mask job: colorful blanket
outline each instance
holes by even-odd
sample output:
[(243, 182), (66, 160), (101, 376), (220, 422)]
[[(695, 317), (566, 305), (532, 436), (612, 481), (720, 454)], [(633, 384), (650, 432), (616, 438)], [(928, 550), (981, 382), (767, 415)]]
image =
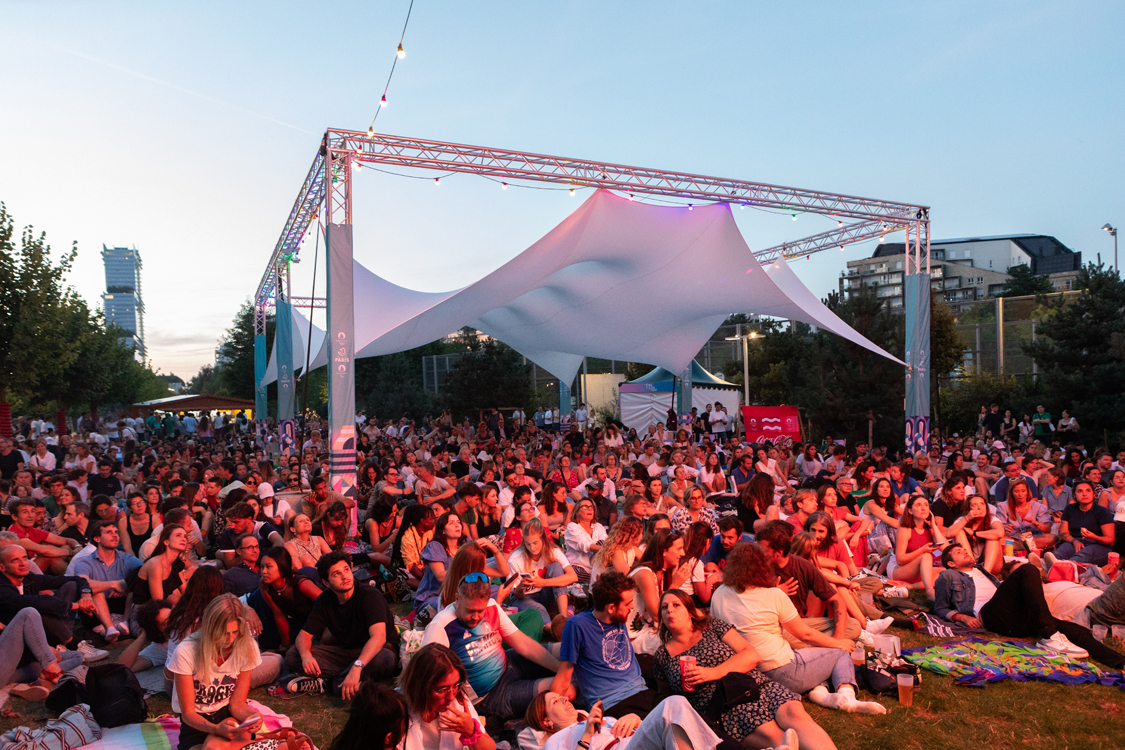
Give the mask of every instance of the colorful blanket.
[(1101, 668), (1091, 662), (1076, 661), (1062, 655), (1020, 641), (968, 638), (935, 646), (904, 649), (902, 655), (906, 660), (938, 674), (948, 674), (955, 677), (955, 684), (983, 688), (987, 683), (1008, 680), (1020, 681), (1043, 680), (1072, 685), (1091, 683), (1117, 686), (1125, 690), (1125, 677), (1122, 673)]
[[(119, 727), (102, 729), (102, 740), (84, 746), (79, 750), (174, 750), (178, 747), (180, 726), (180, 720), (174, 716), (168, 715), (136, 724), (131, 724)], [(285, 715), (277, 713), (268, 707), (250, 699), (248, 705), (263, 715), (266, 731), (274, 731), (284, 726), (292, 726), (291, 721)]]

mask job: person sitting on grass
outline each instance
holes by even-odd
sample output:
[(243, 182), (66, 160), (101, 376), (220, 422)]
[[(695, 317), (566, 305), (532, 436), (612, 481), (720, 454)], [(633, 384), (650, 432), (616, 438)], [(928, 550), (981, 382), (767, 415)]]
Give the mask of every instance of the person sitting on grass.
[(242, 748), (261, 727), (263, 718), (246, 704), (253, 670), (261, 661), (257, 645), (249, 631), (241, 605), (234, 596), (227, 594), (214, 599), (204, 611), (198, 631), (179, 645), (169, 659), (168, 670), (175, 676), (171, 707), (181, 718), (178, 749), (183, 750)]
[[(523, 712), (535, 695), (548, 689), (552, 674), (558, 670), (559, 661), (542, 646), (520, 631), (493, 598), (488, 576), (482, 572), (473, 572), (463, 577), (457, 586), (455, 601), (441, 610), (427, 626), (422, 644), (437, 643), (449, 647), (467, 667), (468, 683), (475, 697), (473, 701), (479, 713), (504, 719)], [(505, 652), (501, 641), (507, 642), (512, 649)]]
[[(808, 693), (809, 699), (820, 706), (854, 713), (883, 714), (887, 711), (880, 703), (857, 701), (854, 666), (851, 660), (852, 640), (835, 638), (812, 628), (803, 621), (789, 596), (777, 585), (776, 554), (759, 543), (740, 543), (733, 549), (723, 570), (723, 584), (712, 597), (711, 615), (731, 624), (756, 652), (758, 659), (751, 667), (757, 667), (767, 677), (800, 694)], [(813, 645), (794, 650), (783, 634), (784, 630), (795, 640)], [(793, 528), (785, 522), (771, 522), (763, 532), (771, 528)], [(829, 692), (829, 682), (836, 692)]]
[(935, 524), (929, 501), (923, 496), (912, 496), (908, 500), (895, 535), (895, 546), (887, 570), (888, 578), (904, 581), (914, 588), (922, 587), (930, 600), (934, 598), (935, 577), (933, 562), (933, 552), (948, 543), (940, 527)]
[(496, 744), (484, 730), (484, 725), (471, 701), (464, 692), (468, 682), (468, 675), (460, 660), (452, 650), (438, 643), (431, 643), (422, 647), (414, 654), (400, 676), (399, 687), (409, 710), (409, 722), (404, 743), (398, 746), (405, 750), (495, 750)]
[[(328, 746), (328, 750), (397, 750), (406, 736), (408, 713), (404, 697), (401, 693), (388, 686), (364, 681), (352, 702), (345, 725)], [(387, 730), (381, 745), (376, 741), (378, 736), (372, 737), (371, 727)]]
[[(288, 692), (325, 692), (326, 686), (338, 697), (351, 701), (362, 680), (378, 681), (392, 675), (398, 664), (399, 635), (382, 592), (371, 586), (355, 586), (349, 554), (333, 551), (317, 561), (317, 571), (327, 590), (318, 597), (292, 647), (286, 652), (285, 663), (295, 676), (287, 685)], [(334, 638), (331, 644), (321, 642), (313, 646), (313, 637), (322, 638), (326, 630)]]
[[(696, 710), (716, 723), (726, 735), (741, 743), (748, 738), (757, 746), (793, 745), (782, 736), (786, 730), (794, 730), (803, 748), (814, 750), (834, 750), (835, 746), (827, 734), (803, 709), (799, 695), (766, 677), (752, 666), (759, 661), (758, 655), (729, 623), (704, 615), (682, 590), (665, 591), (661, 600), (661, 646), (655, 657), (656, 678), (669, 684), (673, 692), (684, 695)], [(716, 717), (708, 710), (722, 679), (731, 674), (746, 676), (747, 688), (751, 682), (758, 687), (757, 699), (724, 708)], [(695, 657), (696, 665), (685, 672), (679, 667), (682, 656)]]
[(1061, 514), (1059, 536), (1061, 543), (1054, 554), (1060, 559), (1097, 565), (1107, 565), (1109, 553), (1115, 544), (1114, 513), (1107, 508), (1095, 503), (1098, 490), (1092, 481), (1084, 479), (1076, 482), (1073, 487), (1075, 502), (1067, 506)]

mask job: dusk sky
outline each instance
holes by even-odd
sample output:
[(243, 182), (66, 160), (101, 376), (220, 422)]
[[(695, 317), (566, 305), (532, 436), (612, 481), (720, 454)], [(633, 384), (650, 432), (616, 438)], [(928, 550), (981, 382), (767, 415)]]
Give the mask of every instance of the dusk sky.
[[(1025, 233), (1051, 234), (1089, 260), (1113, 261), (1113, 242), (1101, 225), (1125, 223), (1125, 4), (1118, 2), (761, 3), (757, 2), (416, 2), (378, 131), (394, 134), (669, 169), (930, 205), (934, 239)], [(34, 224), (59, 252), (77, 240), (80, 254), (70, 282), (94, 305), (104, 288), (101, 245), (136, 246), (142, 256), (147, 342), (153, 367), (189, 379), (214, 357), (214, 349), (239, 308), (253, 293), (326, 127), (366, 130), (379, 104), (410, 0), (351, 3), (213, 2), (173, 3), (5, 1), (1, 2), (0, 197), (19, 225)], [(501, 265), (551, 229), (583, 200), (561, 191), (507, 189), (475, 176), (415, 180), (364, 170), (356, 181), (356, 257), (375, 272), (403, 286), (432, 291), (459, 288)], [(835, 220), (734, 211), (747, 242), (755, 250), (831, 228)], [(792, 264), (818, 297), (834, 289), (846, 262), (871, 254), (871, 242)], [(310, 294), (314, 245), (308, 245), (294, 276), (294, 295)]]

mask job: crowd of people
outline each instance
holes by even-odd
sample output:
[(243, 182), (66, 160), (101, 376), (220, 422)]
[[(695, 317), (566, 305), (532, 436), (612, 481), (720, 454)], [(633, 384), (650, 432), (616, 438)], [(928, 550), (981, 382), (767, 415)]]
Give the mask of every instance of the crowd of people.
[[(1031, 639), (1050, 651), (1123, 669), (1125, 657), (1094, 639), (1091, 627), (1125, 624), (1125, 584), (1117, 569), (1125, 540), (1125, 454), (1073, 445), (1063, 427), (1023, 430), (991, 407), (977, 436), (936, 441), (915, 455), (831, 439), (794, 445), (743, 442), (720, 406), (683, 425), (651, 425), (640, 434), (618, 423), (596, 424), (582, 407), (569, 421), (546, 409), (455, 422), (448, 414), (422, 421), (357, 418), (357, 485), (345, 495), (330, 489), (324, 427), (315, 418), (304, 421), (300, 452), (282, 457), (274, 440), (259, 445), (245, 416), (163, 414), (60, 435), (47, 420), (19, 420), (0, 447), (0, 681), (25, 700), (43, 700), (61, 676), (107, 656), (106, 647), (128, 640), (115, 659), (136, 672), (157, 669), (182, 721), (180, 748), (240, 748), (253, 742), (262, 720), (246, 703), (250, 689), (270, 685), (291, 693), (330, 694), (351, 703), (351, 713), (332, 748), (491, 749), (506, 721), (523, 720), (517, 743), (525, 750), (602, 750), (606, 748), (835, 747), (801, 702), (853, 713), (884, 714), (883, 704), (862, 698), (851, 653), (893, 626), (915, 628), (919, 620), (885, 614), (881, 607), (905, 600), (958, 628)], [(383, 737), (363, 731), (375, 719)]]

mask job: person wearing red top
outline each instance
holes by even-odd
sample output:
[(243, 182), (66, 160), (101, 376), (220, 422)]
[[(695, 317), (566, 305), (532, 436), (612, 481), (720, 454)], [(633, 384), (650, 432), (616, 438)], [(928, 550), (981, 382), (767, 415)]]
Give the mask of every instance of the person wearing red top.
[(35, 527), (35, 518), (36, 512), (35, 501), (24, 497), (15, 507), (15, 522), (11, 529), (19, 539), (19, 543), (27, 552), (29, 560), (38, 560), (37, 564), (41, 570), (58, 575), (64, 574), (70, 557), (78, 546), (78, 542), (73, 539), (64, 538)]

